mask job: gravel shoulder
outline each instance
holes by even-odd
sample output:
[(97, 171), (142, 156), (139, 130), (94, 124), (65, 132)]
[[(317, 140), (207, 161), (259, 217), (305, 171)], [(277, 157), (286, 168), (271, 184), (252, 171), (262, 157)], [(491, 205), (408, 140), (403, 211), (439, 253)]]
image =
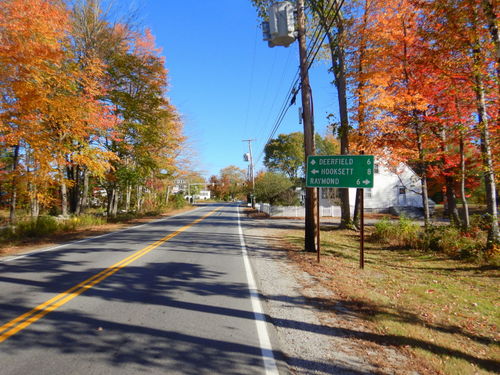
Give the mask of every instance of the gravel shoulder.
[(414, 375), (428, 373), (414, 368), (419, 368), (410, 354), (391, 346), (378, 344), (369, 339), (375, 330), (370, 323), (357, 316), (355, 308), (344, 301), (342, 296), (336, 295), (334, 291), (321, 286), (316, 278), (305, 272), (287, 256), (287, 250), (280, 242), (284, 230), (294, 227), (300, 227), (302, 223), (295, 220), (246, 219), (243, 223), (246, 244), (250, 255), (259, 289), (261, 293), (268, 319), (274, 328), (278, 342), (276, 348), (284, 358), (291, 374), (407, 374)]

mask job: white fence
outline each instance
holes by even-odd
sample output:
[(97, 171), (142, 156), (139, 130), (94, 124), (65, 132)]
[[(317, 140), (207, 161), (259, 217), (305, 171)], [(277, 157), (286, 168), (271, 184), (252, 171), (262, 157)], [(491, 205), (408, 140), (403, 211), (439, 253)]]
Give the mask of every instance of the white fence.
[[(257, 203), (255, 206), (257, 210), (265, 213), (272, 217), (274, 216), (285, 217), (305, 217), (305, 208), (302, 206), (272, 206), (268, 204)], [(320, 206), (320, 217), (340, 217), (340, 206), (332, 206), (326, 207)]]

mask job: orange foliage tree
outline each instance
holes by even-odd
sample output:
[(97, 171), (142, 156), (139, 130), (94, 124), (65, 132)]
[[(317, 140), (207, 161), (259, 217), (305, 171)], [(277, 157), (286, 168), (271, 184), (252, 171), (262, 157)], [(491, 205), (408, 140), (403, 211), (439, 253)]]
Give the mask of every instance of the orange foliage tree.
[[(167, 72), (149, 31), (132, 33), (126, 26), (110, 24), (101, 9), (99, 0), (82, 0), (69, 10), (63, 0), (4, 0), (0, 9), (0, 92), (2, 96), (0, 111), (1, 178), (0, 187), (8, 192), (12, 225), (16, 220), (16, 210), (20, 198), (25, 206), (31, 206), (31, 215), (37, 216), (41, 205), (48, 206), (59, 202), (63, 216), (72, 213), (79, 214), (88, 202), (90, 177), (95, 181), (108, 181), (105, 186), (112, 185), (123, 179), (122, 168), (130, 167), (136, 175), (137, 201), (141, 201), (140, 195), (148, 179), (159, 179), (175, 170), (176, 159), (183, 140), (181, 118), (165, 96)], [(125, 191), (121, 186), (114, 191)]]

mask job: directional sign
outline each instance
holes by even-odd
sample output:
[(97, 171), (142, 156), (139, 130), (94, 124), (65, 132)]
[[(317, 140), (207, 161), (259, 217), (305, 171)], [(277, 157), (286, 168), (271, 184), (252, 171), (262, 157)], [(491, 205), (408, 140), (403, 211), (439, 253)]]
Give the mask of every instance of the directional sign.
[(309, 156), (307, 162), (306, 187), (331, 187), (354, 188), (373, 188), (374, 160), (374, 155), (329, 155), (327, 156)]

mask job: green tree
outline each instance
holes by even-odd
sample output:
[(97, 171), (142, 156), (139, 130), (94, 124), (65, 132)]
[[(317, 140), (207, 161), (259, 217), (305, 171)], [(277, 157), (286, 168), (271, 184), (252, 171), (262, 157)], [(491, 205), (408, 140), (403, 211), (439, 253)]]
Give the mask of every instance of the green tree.
[(335, 155), (339, 154), (340, 148), (339, 141), (330, 134), (328, 134), (324, 137), (322, 137), (318, 134), (315, 135), (316, 153), (318, 155)]
[[(141, 33), (124, 30), (129, 40), (121, 45), (109, 58), (108, 69), (109, 88), (106, 100), (113, 109), (118, 123), (114, 132), (109, 134), (106, 141), (107, 148), (117, 154), (121, 160), (114, 163), (114, 170), (110, 170), (105, 186), (108, 194), (108, 213), (112, 216), (116, 215), (119, 196), (124, 190), (129, 195), (131, 191), (135, 190), (136, 211), (141, 211), (145, 193), (151, 190), (148, 185), (156, 185), (158, 178), (167, 178), (175, 172), (175, 163), (184, 140), (181, 120), (175, 109), (166, 98), (167, 84), (167, 73), (163, 59), (154, 45), (154, 39), (148, 30)], [(134, 175), (134, 180), (120, 180), (114, 171), (125, 168), (135, 173), (128, 173), (123, 176)]]
[(289, 204), (295, 202), (289, 202), (294, 200), (292, 195), (294, 192), (289, 193), (294, 184), (291, 180), (284, 175), (272, 172), (265, 172), (258, 175), (255, 182), (255, 193), (257, 201), (272, 204), (270, 205), (279, 204)]
[[(265, 153), (264, 164), (270, 171), (283, 173), (296, 184), (298, 184), (299, 179), (303, 177), (305, 172), (304, 153), (304, 139), (302, 131), (288, 134), (281, 134), (276, 138), (271, 140), (265, 147), (264, 151)], [(318, 134), (315, 134), (316, 153), (322, 155), (327, 155), (338, 154), (339, 150), (338, 141), (330, 135), (322, 137)]]
[(264, 165), (270, 170), (274, 172), (281, 172), (287, 175), (291, 180), (295, 181), (304, 175), (304, 139), (302, 131), (288, 134), (281, 134), (276, 138), (269, 141), (265, 147), (264, 152), (265, 152)]

